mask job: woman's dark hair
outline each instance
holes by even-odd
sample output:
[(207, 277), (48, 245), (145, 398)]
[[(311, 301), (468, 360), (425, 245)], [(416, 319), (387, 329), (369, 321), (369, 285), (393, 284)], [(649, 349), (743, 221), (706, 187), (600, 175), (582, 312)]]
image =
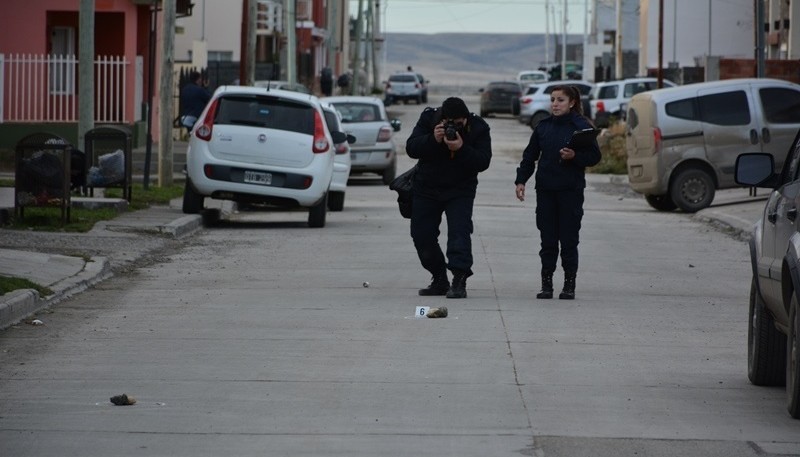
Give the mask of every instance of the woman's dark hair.
[(580, 92), (576, 86), (572, 85), (565, 84), (563, 85), (557, 85), (552, 88), (551, 93), (557, 91), (561, 91), (567, 96), (569, 100), (575, 102), (573, 106), (571, 107), (571, 111), (575, 112), (583, 116), (583, 109), (581, 101), (581, 96)]

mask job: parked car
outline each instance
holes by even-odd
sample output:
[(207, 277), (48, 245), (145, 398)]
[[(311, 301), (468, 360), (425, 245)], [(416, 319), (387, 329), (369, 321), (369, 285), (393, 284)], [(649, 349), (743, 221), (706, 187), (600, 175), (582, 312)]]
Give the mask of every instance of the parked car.
[(677, 207), (687, 212), (695, 212), (710, 205), (714, 198), (715, 190), (735, 187), (734, 168), (736, 157), (742, 151), (763, 152), (772, 154), (778, 171), (782, 169), (785, 154), (800, 126), (800, 85), (781, 80), (752, 78), (706, 82), (640, 93), (632, 97), (628, 107), (626, 144), (628, 177), (632, 189), (645, 195), (647, 202), (656, 210), (671, 211)]
[(549, 81), (549, 75), (547, 72), (540, 70), (526, 70), (518, 72), (516, 80), (523, 84), (533, 84), (545, 82)]
[(497, 113), (501, 113), (514, 114), (514, 106), (513, 101), (521, 96), (522, 92), (522, 87), (520, 83), (515, 81), (495, 81), (487, 83), (486, 87), (480, 89), (480, 116), (485, 117)]
[(524, 93), (519, 100), (520, 109), (518, 116), (518, 121), (529, 125), (532, 129), (543, 119), (547, 117), (551, 114), (550, 105), (551, 107), (550, 95), (552, 91), (556, 86), (563, 85), (573, 85), (577, 87), (581, 94), (582, 102), (585, 109), (587, 102), (588, 96), (594, 85), (588, 81), (576, 80), (560, 80), (556, 81), (549, 81), (545, 83), (534, 84), (530, 84), (526, 86)]
[(740, 185), (772, 188), (761, 218), (757, 221), (749, 242), (752, 277), (749, 299), (748, 336), (748, 376), (751, 383), (760, 386), (786, 386), (788, 412), (794, 419), (800, 419), (800, 311), (799, 306), (800, 294), (800, 246), (797, 241), (800, 237), (800, 221), (797, 217), (800, 196), (800, 134), (795, 137), (786, 160), (786, 167), (779, 173), (775, 173), (774, 156), (768, 153), (748, 153), (737, 156), (735, 168), (736, 182)]
[(396, 147), (393, 137), (393, 133), (400, 130), (400, 120), (389, 120), (383, 103), (379, 98), (368, 96), (335, 96), (324, 99), (329, 103), (334, 106), (341, 115), (342, 122), (346, 133), (354, 136), (357, 140), (350, 145), (352, 161), (351, 174), (376, 173), (382, 176), (382, 182), (388, 185), (396, 175), (397, 164)]
[[(328, 195), (328, 209), (332, 211), (342, 211), (344, 207), (344, 203), (346, 194), (346, 190), (351, 168), (351, 149), (349, 144), (355, 142), (356, 138), (352, 135), (347, 135), (346, 141), (335, 143), (334, 148), (334, 162), (333, 175)], [(327, 102), (323, 102), (322, 106), (328, 128), (332, 132), (343, 132), (344, 129), (341, 124), (341, 116), (334, 106)]]
[[(623, 118), (630, 98), (639, 93), (658, 89), (658, 78), (630, 78), (624, 80), (597, 82), (589, 96), (591, 113), (587, 113), (598, 127), (607, 127), (612, 116), (618, 119)], [(663, 79), (663, 88), (677, 86), (673, 82)]]
[(254, 81), (253, 85), (256, 87), (260, 87), (272, 89), (288, 90), (307, 94), (311, 94), (312, 92), (308, 87), (298, 82), (292, 83), (288, 81), (284, 81), (278, 80), (279, 81), (269, 80), (261, 80), (257, 81)]
[(192, 132), (187, 152), (187, 176), (183, 199), (183, 213), (193, 214), (203, 210), (205, 197), (228, 200), (248, 204), (262, 204), (283, 207), (302, 207), (309, 209), (308, 222), (309, 227), (323, 227), (326, 221), (328, 193), (333, 175), (334, 161), (333, 145), (347, 141), (345, 132), (329, 132), (319, 99), (312, 95), (283, 90), (238, 86), (222, 86), (215, 91)]
[(385, 90), (386, 104), (388, 105), (401, 102), (406, 103), (412, 99), (418, 104), (423, 104), (423, 97), (427, 100), (427, 95), (423, 89), (424, 81), (418, 73), (410, 72), (399, 72), (389, 76), (388, 81), (385, 82)]

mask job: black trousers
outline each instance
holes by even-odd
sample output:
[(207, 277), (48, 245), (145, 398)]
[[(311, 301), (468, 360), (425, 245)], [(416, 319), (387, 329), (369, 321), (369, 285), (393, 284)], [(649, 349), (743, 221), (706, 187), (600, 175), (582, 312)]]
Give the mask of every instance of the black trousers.
[[(419, 195), (415, 193), (413, 197), (412, 214), (410, 228), (412, 238), (420, 260), (423, 267), (434, 275), (442, 273), (445, 269), (465, 271), (470, 275), (473, 262), (471, 246), (471, 235), (473, 231), (472, 216), (474, 197), (454, 197), (445, 199)], [(448, 231), (447, 236), (447, 262), (440, 247), (438, 240), (442, 218), (442, 214), (446, 214)]]
[(578, 268), (578, 254), (579, 234), (583, 212), (584, 193), (582, 188), (577, 190), (552, 191), (537, 190), (536, 223), (541, 235), (541, 243), (540, 256), (543, 270), (555, 271), (560, 247), (562, 266), (565, 271), (576, 272)]

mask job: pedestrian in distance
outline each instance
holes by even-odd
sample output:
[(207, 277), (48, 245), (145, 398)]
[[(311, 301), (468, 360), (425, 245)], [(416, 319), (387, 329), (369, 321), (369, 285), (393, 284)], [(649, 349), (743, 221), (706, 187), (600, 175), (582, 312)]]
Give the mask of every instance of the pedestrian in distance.
[[(542, 287), (536, 298), (547, 299), (553, 298), (553, 278), (560, 250), (562, 267), (564, 271), (564, 284), (559, 299), (574, 299), (578, 261), (579, 234), (583, 212), (585, 182), (585, 168), (597, 164), (602, 157), (594, 135), (595, 131), (590, 121), (583, 116), (579, 90), (573, 86), (563, 85), (554, 88), (551, 93), (551, 116), (542, 120), (534, 129), (516, 172), (515, 186), (516, 196), (520, 201), (524, 201), (527, 181), (535, 172), (536, 208), (536, 224), (541, 236), (541, 247), (540, 251)], [(589, 141), (574, 149), (568, 146), (574, 132), (584, 130), (592, 134)]]
[(325, 67), (321, 70), (320, 77), (320, 87), (321, 91), (324, 96), (331, 96), (333, 91), (333, 75), (332, 71), (330, 67)]
[(196, 71), (192, 71), (189, 75), (190, 82), (185, 85), (181, 90), (180, 95), (180, 103), (182, 110), (180, 119), (181, 125), (185, 127), (190, 134), (193, 127), (206, 105), (211, 100), (211, 94), (207, 89), (208, 81), (203, 79), (202, 74)]
[[(406, 151), (410, 158), (418, 159), (418, 168), (412, 184), (412, 210), (410, 228), (412, 239), (422, 265), (432, 276), (432, 282), (428, 287), (419, 290), (419, 296), (444, 295), (448, 298), (467, 298), (466, 281), (472, 274), (473, 261), (471, 239), (473, 229), (472, 212), (478, 181), (478, 174), (489, 167), (492, 154), (490, 131), (489, 125), (480, 117), (470, 112), (462, 99), (453, 97), (446, 99), (440, 108), (427, 107), (421, 114), (406, 144)], [(447, 237), (446, 260), (438, 241), (443, 213), (447, 219)], [(452, 284), (448, 278), (448, 269), (453, 273)]]

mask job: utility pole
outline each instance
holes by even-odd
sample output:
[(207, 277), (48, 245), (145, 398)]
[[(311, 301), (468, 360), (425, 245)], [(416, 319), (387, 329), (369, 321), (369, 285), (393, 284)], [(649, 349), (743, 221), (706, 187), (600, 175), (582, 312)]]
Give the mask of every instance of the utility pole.
[(79, 15), (79, 69), (78, 73), (79, 79), (79, 102), (78, 149), (83, 149), (86, 133), (94, 127), (94, 56), (95, 52), (94, 43), (94, 35), (95, 25), (94, 16), (95, 0), (81, 0)]
[(756, 23), (754, 28), (755, 34), (755, 40), (756, 44), (755, 49), (756, 73), (756, 78), (763, 78), (765, 73), (765, 55), (764, 51), (765, 43), (765, 29), (764, 31), (765, 15), (764, 4), (763, 0), (756, 0), (755, 3), (756, 12), (755, 17)]
[(563, 80), (567, 79), (566, 72), (566, 60), (567, 38), (568, 14), (568, 4), (567, 0), (563, 0), (563, 28), (562, 32), (563, 36), (562, 43), (561, 70), (561, 79)]
[(549, 0), (545, 0), (545, 9), (546, 23), (545, 46), (545, 59), (544, 64), (546, 65), (550, 63), (549, 53), (550, 39), (550, 7)]
[(327, 22), (327, 26), (329, 33), (327, 53), (327, 66), (331, 68), (333, 72), (337, 72), (336, 63), (336, 52), (338, 45), (337, 37), (338, 21), (338, 4), (340, 0), (328, 0), (329, 4)]
[(372, 20), (371, 46), (372, 52), (372, 75), (373, 77), (372, 88), (380, 88), (380, 74), (378, 62), (378, 52), (379, 48), (378, 41), (381, 37), (380, 16), (380, 0), (375, 0), (375, 7), (371, 16)]
[(246, 85), (252, 85), (255, 80), (256, 45), (256, 34), (258, 9), (256, 0), (246, 0), (248, 5), (248, 16), (246, 42), (246, 56), (242, 56), (242, 59), (246, 60), (246, 71), (244, 83)]
[(663, 88), (663, 42), (664, 26), (663, 28), (664, 20), (664, 0), (659, 0), (658, 32), (658, 54), (657, 77), (657, 88)]
[(159, 151), (159, 186), (164, 187), (172, 186), (173, 181), (173, 140), (172, 136), (173, 124), (173, 95), (174, 86), (173, 81), (174, 53), (174, 33), (176, 21), (176, 0), (162, 0), (163, 11), (162, 30), (162, 56), (160, 69), (159, 104), (159, 126), (160, 130)]
[(622, 44), (622, 0), (616, 0), (616, 22), (615, 45), (615, 79), (623, 79)]
[(363, 0), (359, 0), (358, 7), (358, 12), (356, 30), (356, 47), (352, 64), (352, 68), (353, 76), (351, 84), (351, 95), (358, 95), (357, 88), (360, 83), (359, 71), (361, 66), (361, 56), (364, 15), (363, 8)]
[(284, 0), (284, 4), (286, 31), (286, 37), (287, 41), (286, 46), (286, 57), (285, 61), (286, 67), (286, 78), (290, 83), (294, 83), (297, 81), (296, 72), (297, 64), (296, 66), (297, 55), (296, 50), (297, 46), (296, 39), (296, 23), (295, 0)]

